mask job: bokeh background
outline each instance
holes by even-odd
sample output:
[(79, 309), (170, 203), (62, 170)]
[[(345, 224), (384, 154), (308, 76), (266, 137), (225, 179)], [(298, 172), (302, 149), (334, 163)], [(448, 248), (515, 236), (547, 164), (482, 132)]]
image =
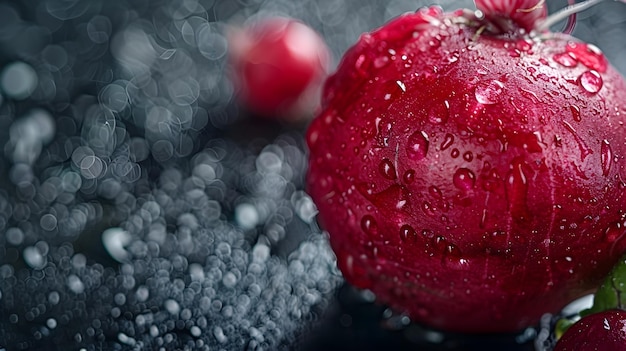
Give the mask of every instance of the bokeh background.
[[(229, 79), (227, 28), (272, 15), (295, 17), (319, 31), (333, 53), (333, 67), (359, 35), (402, 13), (435, 3), (448, 10), (473, 6), (471, 1), (377, 0), (90, 0), (3, 0), (0, 9), (0, 350), (265, 350), (288, 349), (317, 350), (364, 350), (387, 349), (433, 350), (506, 349), (531, 350), (536, 331), (514, 336), (468, 338), (425, 330), (373, 302), (373, 295), (345, 286), (323, 233), (315, 223), (315, 208), (303, 187), (307, 158), (303, 135), (306, 126), (254, 119), (234, 98), (235, 91)], [(609, 0), (579, 15), (573, 35), (597, 45), (620, 71), (626, 74), (626, 5)], [(548, 0), (551, 12), (566, 5), (566, 0)]]

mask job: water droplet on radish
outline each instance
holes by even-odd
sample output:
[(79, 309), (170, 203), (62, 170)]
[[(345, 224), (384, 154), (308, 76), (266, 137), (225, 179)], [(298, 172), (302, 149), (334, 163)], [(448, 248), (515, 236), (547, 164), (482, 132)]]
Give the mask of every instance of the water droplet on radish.
[(462, 190), (469, 190), (473, 188), (475, 184), (475, 177), (474, 173), (470, 170), (466, 168), (459, 168), (453, 176), (453, 182), (456, 187)]
[(451, 156), (452, 158), (456, 158), (460, 155), (460, 151), (456, 148), (453, 148), (451, 152)]
[(612, 151), (609, 143), (606, 139), (601, 142), (601, 160), (602, 172), (604, 176), (608, 175), (610, 171), (612, 163)]
[(362, 217), (361, 222), (361, 229), (367, 234), (371, 237), (377, 236), (378, 232), (378, 225), (375, 219), (370, 215), (366, 215)]
[(557, 54), (553, 56), (553, 60), (559, 64), (565, 67), (570, 67), (568, 68), (575, 67), (578, 63), (578, 62), (573, 54), (569, 52), (567, 52), (563, 53)]
[(413, 240), (417, 239), (417, 235), (415, 229), (409, 225), (403, 225), (400, 229), (400, 237), (402, 241)]
[(443, 124), (448, 120), (449, 116), (449, 101), (445, 101), (442, 103), (437, 103), (432, 106), (429, 112), (429, 121), (434, 124)]
[(412, 183), (415, 179), (415, 171), (413, 170), (408, 170), (404, 173), (403, 178), (404, 182), (408, 184)]
[(411, 159), (415, 161), (419, 161), (425, 157), (428, 151), (429, 143), (428, 135), (422, 131), (418, 131), (409, 136), (407, 146), (407, 156)]
[(504, 88), (504, 84), (497, 80), (490, 80), (488, 81), (484, 81), (478, 84), (475, 89), (475, 97), (478, 102), (484, 105), (494, 104), (498, 103), (503, 92)]
[(448, 133), (447, 133), (444, 138), (443, 142), (442, 142), (440, 147), (442, 151), (445, 150), (452, 145), (454, 141), (454, 137), (452, 134)]
[(384, 177), (388, 179), (393, 180), (397, 178), (396, 174), (396, 170), (393, 164), (390, 160), (385, 158), (386, 159), (383, 159), (379, 165), (379, 170), (380, 172)]
[(594, 94), (598, 92), (603, 87), (603, 82), (602, 78), (598, 72), (594, 70), (583, 72), (579, 78), (579, 84), (588, 92)]
[(574, 105), (570, 105), (570, 109), (572, 116), (575, 121), (580, 122), (582, 118), (581, 119), (581, 114), (580, 109), (578, 106)]

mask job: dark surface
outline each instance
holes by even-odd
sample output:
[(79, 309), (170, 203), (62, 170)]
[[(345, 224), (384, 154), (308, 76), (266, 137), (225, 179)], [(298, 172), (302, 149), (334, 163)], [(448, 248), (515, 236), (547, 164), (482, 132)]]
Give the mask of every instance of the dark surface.
[[(0, 217), (0, 350), (61, 350), (202, 349), (404, 350), (532, 350), (532, 330), (520, 345), (518, 335), (490, 336), (449, 335), (421, 329), (373, 302), (370, 296), (343, 284), (323, 235), (312, 218), (302, 186), (307, 161), (303, 135), (306, 126), (256, 119), (235, 103), (226, 65), (225, 26), (266, 14), (292, 15), (317, 29), (325, 37), (337, 60), (358, 35), (403, 12), (427, 5), (426, 1), (289, 0), (161, 1), (136, 0), (126, 1), (27, 0), (0, 2)], [(581, 15), (574, 34), (599, 46), (622, 73), (626, 70), (626, 5), (607, 2)], [(123, 250), (103, 243), (104, 230), (120, 227)], [(31, 74), (14, 63), (25, 63), (37, 77), (31, 91), (19, 92)], [(446, 9), (472, 5), (469, 1), (440, 1)], [(550, 6), (562, 7), (567, 1), (551, 1)], [(48, 139), (49, 121), (55, 128)]]

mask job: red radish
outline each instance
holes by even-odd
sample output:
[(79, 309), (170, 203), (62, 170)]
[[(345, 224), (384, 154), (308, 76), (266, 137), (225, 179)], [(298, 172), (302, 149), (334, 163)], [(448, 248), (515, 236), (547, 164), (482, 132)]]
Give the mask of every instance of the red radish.
[(553, 351), (594, 351), (599, 350), (626, 351), (626, 311), (617, 309), (614, 309), (592, 314), (583, 318), (570, 327), (561, 338)]
[(558, 340), (554, 350), (558, 351), (577, 350), (583, 351), (602, 350), (626, 350), (626, 313), (624, 309), (626, 305), (626, 278), (626, 256), (623, 256), (613, 268), (594, 295), (592, 307), (579, 313), (582, 318), (572, 325), (571, 319), (565, 318), (558, 321), (555, 328), (555, 333)]
[(475, 1), (481, 12), (465, 10), (445, 13), (437, 6), (402, 15), (361, 38), (344, 56), (336, 72), (327, 80), (322, 97), (322, 110), (307, 131), (310, 160), (307, 181), (310, 194), (318, 207), (320, 223), (329, 233), (338, 264), (348, 282), (374, 292), (379, 300), (409, 315), (414, 321), (447, 331), (477, 333), (517, 331), (537, 323), (543, 313), (559, 311), (565, 304), (592, 291), (625, 250), (626, 190), (626, 82), (595, 46), (585, 44), (566, 34), (549, 32), (547, 28), (563, 17), (559, 13), (547, 18), (543, 0)]
[(235, 83), (238, 89), (241, 100), (253, 113), (264, 117), (283, 118), (298, 116), (310, 109), (311, 102), (320, 97), (318, 91), (325, 76), (330, 56), (327, 46), (315, 31), (303, 23), (293, 19), (278, 17), (272, 17), (258, 21), (241, 30), (233, 30), (231, 37), (231, 56)]

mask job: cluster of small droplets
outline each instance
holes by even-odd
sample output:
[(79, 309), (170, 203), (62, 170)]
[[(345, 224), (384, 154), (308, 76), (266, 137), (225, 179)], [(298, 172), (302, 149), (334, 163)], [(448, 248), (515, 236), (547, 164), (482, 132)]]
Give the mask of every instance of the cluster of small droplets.
[[(3, 312), (9, 318), (1, 322), (0, 340), (6, 344), (18, 345), (18, 349), (37, 348), (46, 343), (74, 345), (95, 350), (97, 344), (111, 350), (121, 348), (210, 349), (217, 347), (228, 349), (271, 349), (288, 344), (315, 314), (321, 312), (341, 279), (335, 268), (334, 257), (324, 238), (313, 224), (314, 207), (305, 193), (298, 189), (302, 184), (305, 156), (298, 135), (285, 135), (257, 152), (220, 140), (212, 140), (211, 146), (192, 157), (186, 171), (174, 168), (163, 171), (156, 181), (157, 187), (138, 196), (125, 195), (126, 201), (135, 205), (119, 225), (105, 229), (101, 239), (105, 253), (116, 262), (108, 267), (77, 251), (71, 244), (51, 245), (41, 240), (30, 246), (19, 245), (20, 229), (13, 228), (2, 246), (6, 253), (0, 266), (0, 300)], [(20, 265), (17, 256), (22, 256), (25, 265)], [(24, 251), (10, 253), (22, 246)]]

